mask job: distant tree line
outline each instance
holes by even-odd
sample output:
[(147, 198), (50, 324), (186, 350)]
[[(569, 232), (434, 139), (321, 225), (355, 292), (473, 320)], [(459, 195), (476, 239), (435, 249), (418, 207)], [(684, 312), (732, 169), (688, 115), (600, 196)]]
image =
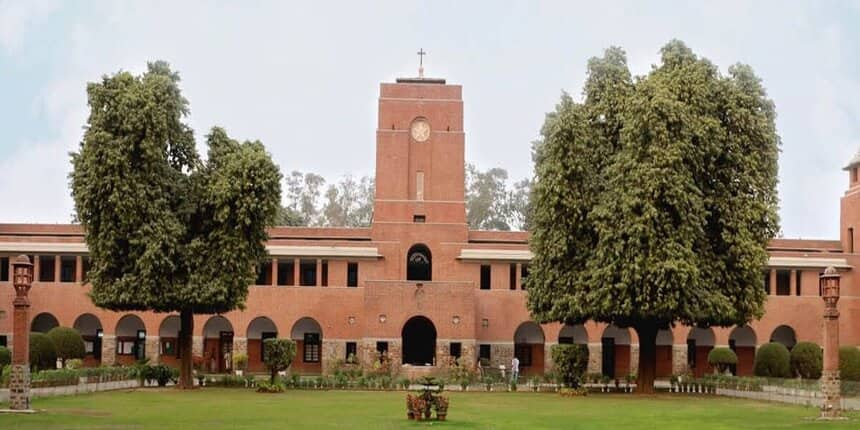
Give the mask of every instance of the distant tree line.
[[(369, 226), (372, 219), (375, 184), (371, 176), (354, 177), (350, 175), (343, 176), (336, 182), (328, 184), (324, 176), (309, 172), (294, 171), (285, 176), (284, 203), (278, 215), (278, 225), (296, 226), (345, 227)], [(470, 228), (484, 230), (527, 230), (529, 225), (529, 195), (531, 187), (531, 179), (524, 179), (512, 184), (508, 184), (508, 172), (502, 168), (491, 168), (483, 171), (469, 163), (466, 168), (466, 180), (465, 187), (467, 218)]]

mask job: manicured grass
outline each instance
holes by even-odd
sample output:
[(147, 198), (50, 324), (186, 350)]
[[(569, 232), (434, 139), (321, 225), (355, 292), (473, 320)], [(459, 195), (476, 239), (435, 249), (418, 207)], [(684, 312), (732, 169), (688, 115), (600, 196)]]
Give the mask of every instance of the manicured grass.
[(565, 398), (549, 393), (449, 393), (451, 404), (447, 422), (411, 422), (406, 419), (404, 392), (292, 391), (282, 394), (259, 394), (249, 390), (212, 388), (185, 392), (172, 389), (149, 389), (111, 392), (77, 396), (37, 399), (32, 406), (44, 412), (34, 415), (0, 415), (0, 429), (106, 429), (123, 428), (146, 429), (332, 429), (391, 429), (425, 427), (480, 429), (675, 429), (860, 428), (860, 416), (853, 414), (848, 422), (824, 423), (811, 420), (817, 416), (817, 409), (718, 397), (686, 397), (663, 395), (642, 398), (629, 395), (595, 395), (577, 398)]

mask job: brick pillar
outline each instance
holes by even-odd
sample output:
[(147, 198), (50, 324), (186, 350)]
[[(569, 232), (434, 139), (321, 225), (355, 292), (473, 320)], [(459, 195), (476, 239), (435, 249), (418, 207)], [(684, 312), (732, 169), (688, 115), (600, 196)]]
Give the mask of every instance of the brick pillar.
[(775, 295), (776, 291), (776, 286), (777, 280), (776, 271), (775, 269), (771, 269), (769, 275), (770, 280), (769, 283), (769, 287), (768, 294), (771, 295)]
[[(195, 356), (203, 357), (204, 341), (203, 336), (192, 336), (192, 355)], [(205, 363), (204, 367), (209, 364)]]
[(552, 357), (552, 347), (558, 343), (545, 343), (544, 348), (544, 374), (552, 370), (554, 363)]
[(102, 365), (112, 365), (116, 363), (116, 337), (113, 335), (104, 334), (102, 338), (102, 354), (101, 359)]
[(160, 361), (160, 336), (146, 336), (145, 343), (145, 354), (152, 364), (158, 364)]
[[(231, 357), (235, 358), (239, 354), (244, 354), (247, 358), (248, 354), (248, 343), (247, 338), (243, 337), (234, 337), (233, 340)], [(233, 370), (247, 370), (248, 364), (246, 361), (246, 369), (238, 369), (231, 363)]]
[(602, 374), (602, 343), (590, 343), (586, 346), (588, 346), (589, 354), (589, 358), (587, 370), (587, 373)]
[(272, 266), (271, 285), (273, 286), (277, 286), (278, 284), (277, 279), (278, 281), (278, 260), (277, 258), (273, 258), (271, 262)]
[(19, 296), (14, 299), (13, 324), (13, 339), (12, 362), (9, 384), (9, 401), (10, 409), (19, 410), (30, 410), (30, 379), (29, 356), (29, 316), (30, 300), (25, 296)]
[(322, 285), (322, 260), (317, 258), (316, 263), (316, 286), (318, 287)]
[(293, 270), (293, 284), (294, 286), (298, 286), (301, 284), (300, 279), (300, 259), (294, 259)]
[(76, 266), (75, 271), (75, 282), (79, 284), (83, 282), (83, 257), (79, 255), (80, 256), (76, 256), (76, 260), (75, 262)]
[(839, 363), (839, 339), (838, 324), (839, 312), (837, 308), (840, 292), (840, 276), (834, 267), (828, 267), (820, 278), (820, 282), (823, 299), (825, 303), (824, 318), (824, 343), (823, 370), (821, 380), (822, 397), (821, 418), (826, 419), (832, 419), (839, 418), (841, 409)]
[[(630, 344), (630, 362), (629, 373), (634, 374), (638, 374), (639, 362), (639, 343), (635, 344)], [(625, 377), (628, 375), (621, 375), (621, 378)]]
[(798, 295), (797, 292), (797, 285), (796, 281), (797, 279), (796, 270), (791, 270), (790, 273), (789, 291), (789, 295)]
[(54, 258), (54, 282), (58, 284), (61, 280), (61, 256), (59, 255), (55, 255)]
[(686, 373), (690, 370), (688, 367), (687, 345), (676, 345), (672, 345), (672, 373), (677, 375), (678, 374)]

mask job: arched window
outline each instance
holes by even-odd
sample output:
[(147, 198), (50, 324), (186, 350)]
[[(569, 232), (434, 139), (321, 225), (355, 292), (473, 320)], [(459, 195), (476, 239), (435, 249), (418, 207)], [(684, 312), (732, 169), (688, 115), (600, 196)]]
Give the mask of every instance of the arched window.
[(418, 243), (410, 248), (407, 255), (407, 280), (414, 281), (428, 281), (432, 280), (432, 256), (428, 247)]

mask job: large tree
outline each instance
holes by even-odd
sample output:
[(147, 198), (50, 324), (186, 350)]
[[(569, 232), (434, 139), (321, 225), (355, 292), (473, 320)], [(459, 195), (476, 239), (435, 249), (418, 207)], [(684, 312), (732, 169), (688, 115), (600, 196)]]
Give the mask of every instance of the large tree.
[(778, 231), (776, 183), (779, 139), (775, 127), (775, 110), (759, 80), (748, 65), (734, 65), (723, 76), (711, 62), (697, 56), (680, 41), (671, 41), (661, 51), (661, 63), (644, 76), (632, 80), (624, 52), (618, 48), (608, 48), (603, 57), (590, 59), (582, 103), (564, 95), (553, 113), (548, 114), (536, 152), (536, 179), (533, 190), (532, 249), (535, 256), (528, 280), (528, 306), (537, 320), (572, 322), (592, 320), (634, 328), (639, 338), (639, 392), (652, 392), (656, 366), (656, 333), (677, 323), (693, 326), (727, 326), (745, 323), (763, 314), (762, 271), (767, 261), (766, 244)]
[(228, 137), (224, 130), (214, 127), (207, 137), (208, 157), (204, 163), (197, 154), (192, 129), (184, 122), (188, 112), (188, 104), (181, 94), (178, 75), (164, 62), (154, 62), (142, 76), (120, 72), (87, 86), (90, 115), (78, 152), (72, 154), (71, 186), (77, 215), (84, 229), (92, 263), (88, 278), (92, 285), (91, 298), (98, 307), (119, 311), (179, 312), (181, 323), (179, 343), (181, 360), (181, 387), (192, 387), (192, 350), (193, 314), (221, 313), (243, 307), (250, 285), (255, 279), (254, 268), (265, 256), (266, 228), (274, 223), (279, 208), (281, 174), (262, 144), (256, 141), (240, 143)]

